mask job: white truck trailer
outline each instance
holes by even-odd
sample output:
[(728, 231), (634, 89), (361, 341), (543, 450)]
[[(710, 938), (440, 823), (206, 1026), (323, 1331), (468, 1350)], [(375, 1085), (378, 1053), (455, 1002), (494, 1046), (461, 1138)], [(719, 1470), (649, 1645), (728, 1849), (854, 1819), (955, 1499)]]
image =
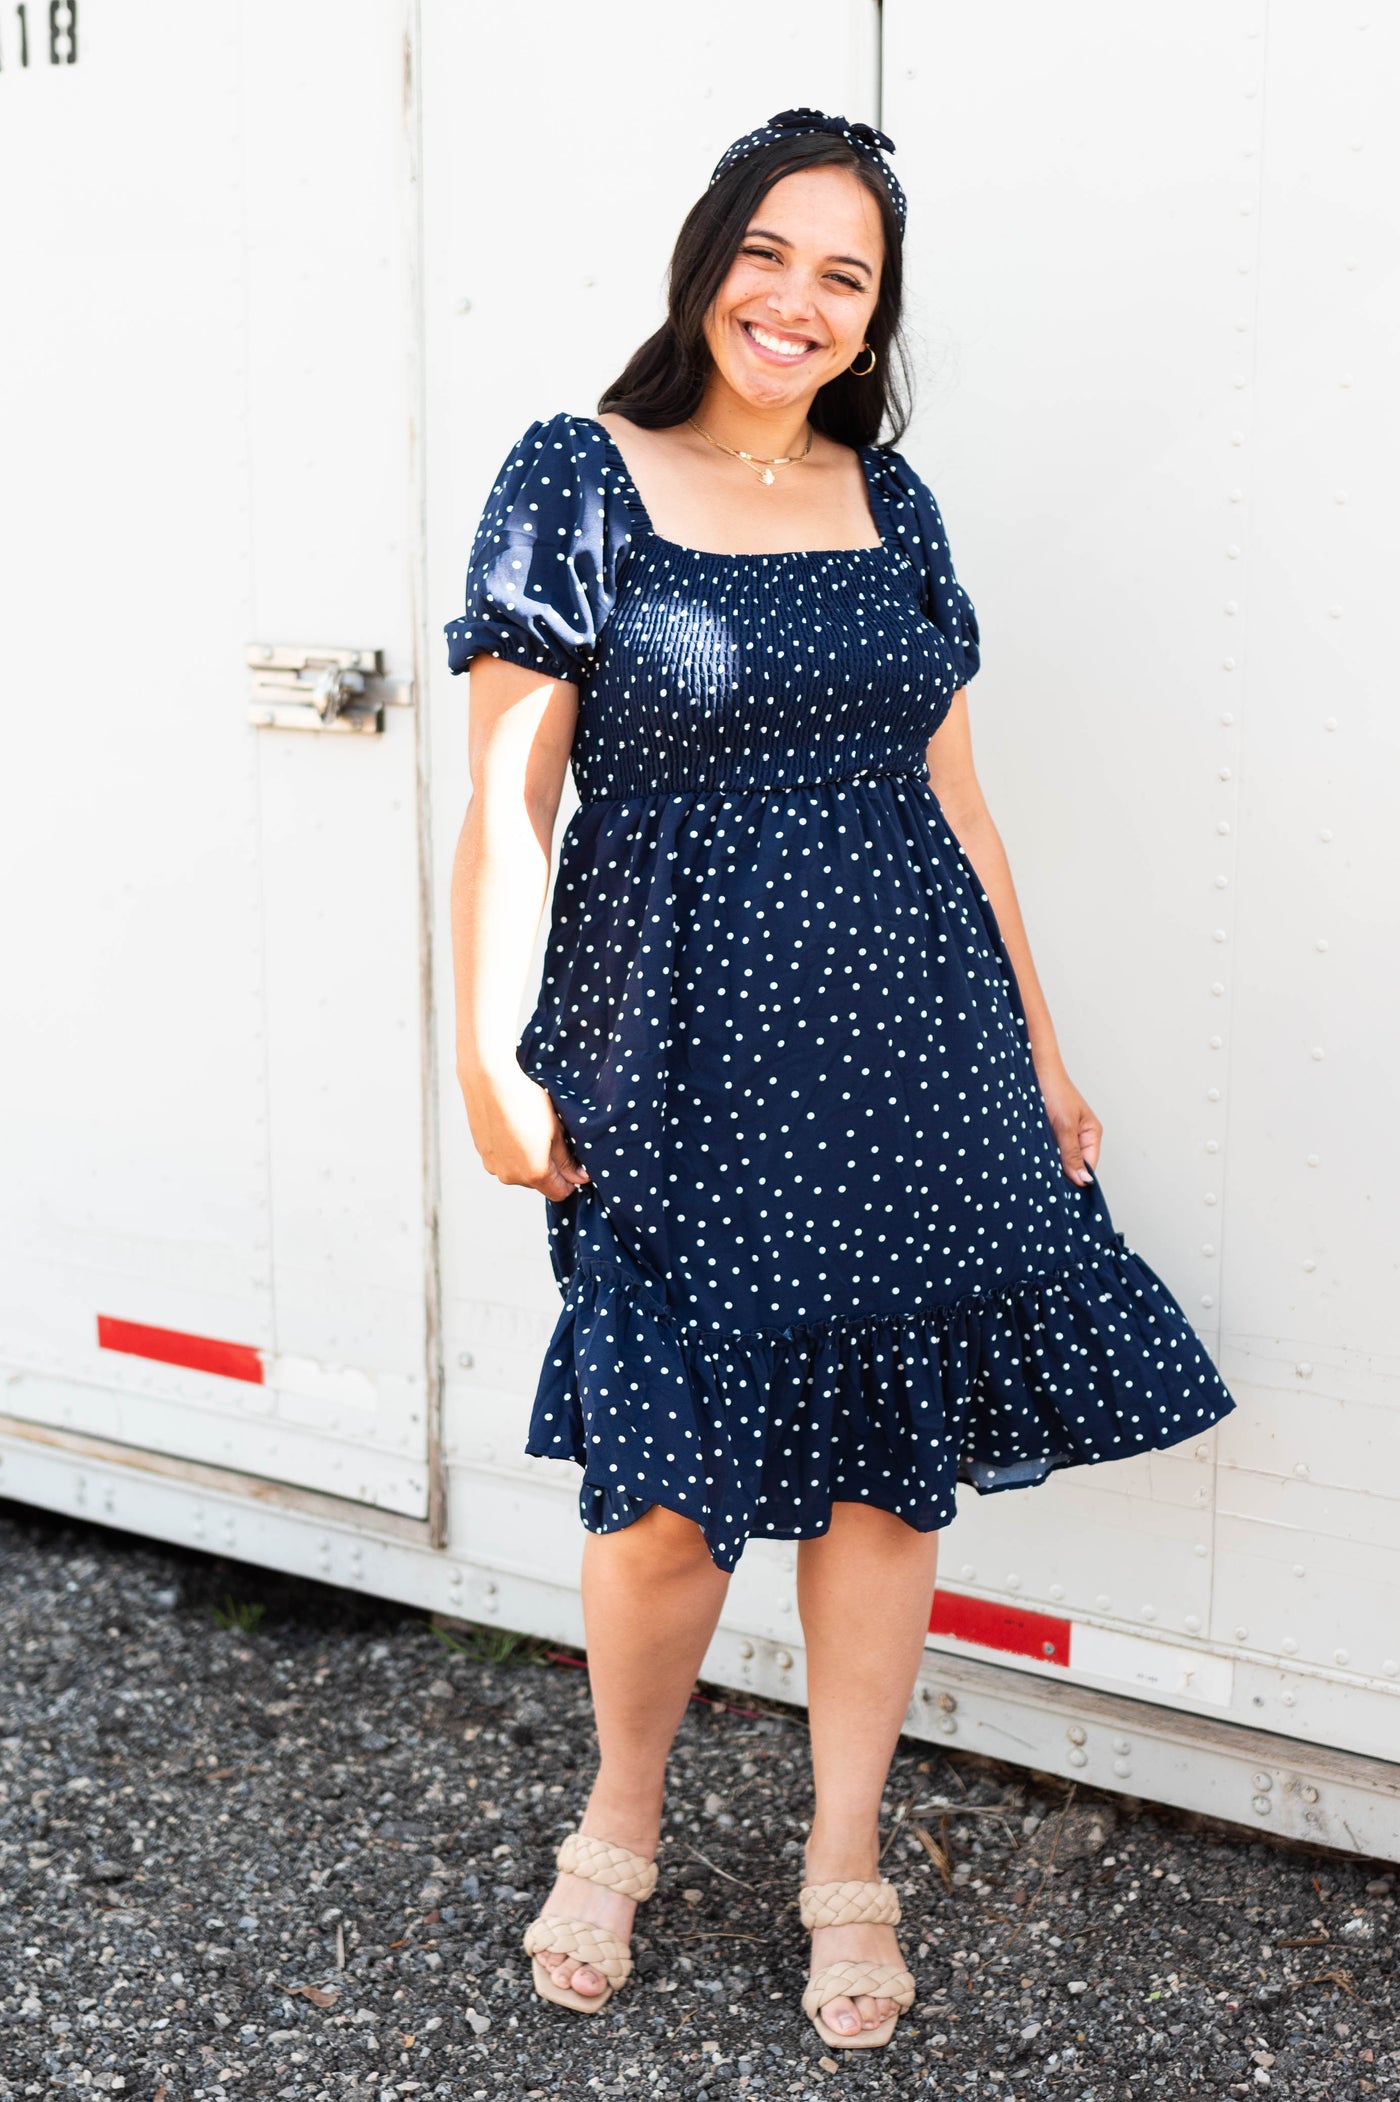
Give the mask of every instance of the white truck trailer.
[[(509, 443), (534, 415), (585, 412), (656, 319), (670, 240), (723, 144), (777, 108), (807, 102), (882, 123), (910, 198), (911, 327), (923, 386), (907, 450), (938, 494), (985, 639), (973, 731), (1069, 1066), (1107, 1126), (1100, 1167), (1117, 1223), (1179, 1295), (1241, 1404), (1208, 1438), (984, 1499), (961, 1491), (909, 1730), (1342, 1849), (1400, 1855), (1400, 1329), (1395, 975), (1397, 759), (1393, 618), (1400, 260), (1400, 13), (1364, 1), (1194, 0), (1174, 9), (900, 0), (713, 0), (701, 10), (543, 0), (524, 13), (463, 0), (233, 0), (221, 8), (59, 0), (0, 16), (3, 726), (0, 1170), (0, 1494), (566, 1642), (581, 1640), (575, 1470), (521, 1455), (532, 1385), (557, 1306), (538, 1195), (496, 1184), (475, 1160), (453, 1071), (447, 875), (467, 795), (465, 683), (448, 676), (444, 643), (479, 506)], [(704, 1671), (722, 1685), (802, 1700), (790, 1542), (749, 1545)]]

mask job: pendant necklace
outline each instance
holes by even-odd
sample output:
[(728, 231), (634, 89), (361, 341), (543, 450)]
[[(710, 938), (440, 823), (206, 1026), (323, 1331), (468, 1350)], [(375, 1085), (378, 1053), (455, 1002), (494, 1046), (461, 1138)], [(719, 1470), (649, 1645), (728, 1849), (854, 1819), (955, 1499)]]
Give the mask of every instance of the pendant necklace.
[(686, 419), (713, 447), (742, 461), (754, 471), (762, 483), (772, 486), (776, 479), (774, 469), (806, 459), (810, 453), (812, 444), (812, 433), (809, 428), (807, 444), (802, 454), (767, 458), (725, 445), (713, 437), (692, 418)]

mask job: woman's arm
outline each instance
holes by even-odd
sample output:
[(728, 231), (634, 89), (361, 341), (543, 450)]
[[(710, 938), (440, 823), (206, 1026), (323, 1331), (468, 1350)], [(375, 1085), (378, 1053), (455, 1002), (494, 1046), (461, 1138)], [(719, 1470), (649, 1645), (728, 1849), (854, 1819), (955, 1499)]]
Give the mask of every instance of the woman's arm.
[(456, 1001), (456, 1067), (475, 1144), (488, 1171), (507, 1183), (524, 1183), (560, 1200), (587, 1174), (575, 1160), (550, 1096), (520, 1069), (515, 1054), (520, 1003), (547, 893), (554, 827), (577, 716), (577, 688), (506, 660), (480, 654), (470, 666), (468, 746), (472, 788), (452, 867), (451, 913)]
[(1090, 1179), (1079, 1171), (1096, 1161), (1103, 1127), (1072, 1083), (1063, 1065), (1048, 1006), (1035, 970), (1006, 852), (975, 773), (965, 688), (959, 688), (926, 753), (930, 782), (942, 809), (987, 894), (1012, 963), (1025, 1014), (1033, 1059), (1067, 1173), (1078, 1182)]

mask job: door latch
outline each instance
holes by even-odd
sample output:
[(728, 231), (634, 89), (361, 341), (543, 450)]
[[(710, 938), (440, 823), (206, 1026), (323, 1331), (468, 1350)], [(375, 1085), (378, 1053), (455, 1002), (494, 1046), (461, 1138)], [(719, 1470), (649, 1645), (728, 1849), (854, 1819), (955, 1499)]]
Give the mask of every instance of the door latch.
[(345, 732), (383, 732), (385, 706), (412, 706), (412, 681), (385, 677), (382, 650), (288, 645), (249, 645), (245, 655), (252, 672), (248, 717), (254, 727)]

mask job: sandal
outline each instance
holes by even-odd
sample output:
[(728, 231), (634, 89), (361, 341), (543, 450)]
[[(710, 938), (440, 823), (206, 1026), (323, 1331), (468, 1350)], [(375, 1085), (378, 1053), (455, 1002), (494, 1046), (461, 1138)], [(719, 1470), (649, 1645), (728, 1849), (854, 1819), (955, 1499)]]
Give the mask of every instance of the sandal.
[[(611, 1930), (593, 1921), (547, 1912), (537, 1917), (524, 1931), (523, 1946), (531, 1956), (535, 1992), (543, 1999), (585, 2013), (597, 2013), (626, 1981), (634, 1967), (628, 1943)], [(625, 1847), (575, 1830), (564, 1837), (555, 1854), (556, 1869), (604, 1886), (640, 1902), (651, 1896), (657, 1877), (657, 1865)], [(588, 1995), (556, 1984), (540, 1961), (538, 1951), (559, 1950), (597, 1969), (608, 1981), (603, 1991)]]
[[(828, 1964), (810, 1978), (800, 2003), (827, 2047), (876, 2047), (888, 2045), (901, 2012), (913, 2005), (917, 1995), (916, 1981), (903, 1966), (851, 1960)], [(893, 1883), (883, 1879), (875, 1881), (846, 1881), (802, 1885), (800, 1893), (801, 1922), (809, 1932), (818, 1928), (865, 1922), (896, 1925), (902, 1917), (898, 1895)], [(838, 1996), (868, 1995), (897, 2001), (897, 2012), (873, 2029), (844, 2033), (829, 2028), (820, 2017), (821, 2006)]]

